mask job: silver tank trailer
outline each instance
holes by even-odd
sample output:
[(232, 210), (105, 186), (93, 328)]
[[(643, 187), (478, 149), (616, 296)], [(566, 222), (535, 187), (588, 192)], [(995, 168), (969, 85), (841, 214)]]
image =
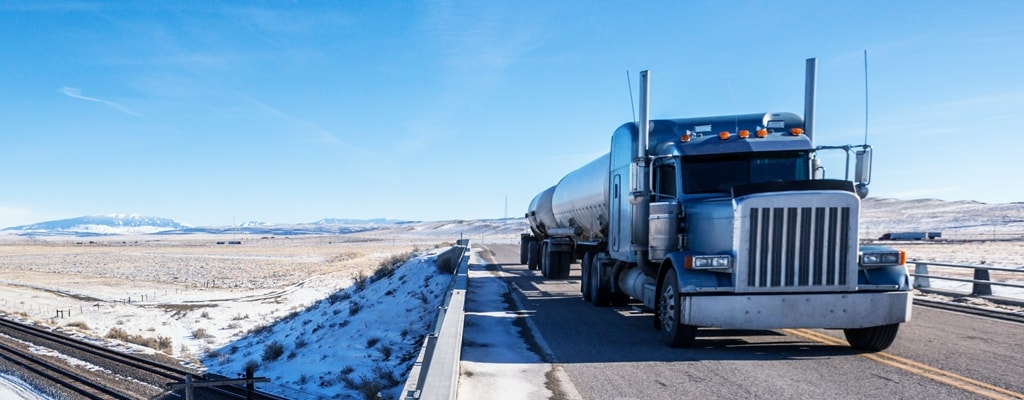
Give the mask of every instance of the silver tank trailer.
[(580, 168), (571, 172), (561, 179), (554, 189), (551, 199), (550, 207), (555, 218), (556, 226), (546, 228), (559, 228), (560, 233), (570, 233), (578, 239), (603, 239), (607, 228), (609, 181), (609, 155), (606, 154)]

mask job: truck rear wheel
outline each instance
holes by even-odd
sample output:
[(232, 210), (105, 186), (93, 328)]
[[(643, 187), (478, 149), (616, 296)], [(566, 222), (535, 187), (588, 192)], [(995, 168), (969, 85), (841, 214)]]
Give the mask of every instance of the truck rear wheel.
[(683, 311), (682, 307), (683, 301), (678, 288), (678, 279), (674, 270), (669, 270), (660, 293), (657, 309), (657, 317), (661, 324), (660, 328), (664, 340), (671, 348), (684, 348), (691, 347), (694, 343), (697, 330), (696, 326), (682, 324)]
[(889, 347), (893, 343), (898, 332), (899, 324), (880, 325), (879, 326), (853, 329), (844, 329), (844, 334), (851, 347), (860, 350), (875, 352), (883, 350)]
[(610, 305), (611, 299), (610, 287), (601, 285), (600, 273), (601, 265), (600, 258), (595, 257), (595, 258), (590, 264), (590, 271), (588, 275), (590, 290), (591, 303), (595, 306), (602, 307)]

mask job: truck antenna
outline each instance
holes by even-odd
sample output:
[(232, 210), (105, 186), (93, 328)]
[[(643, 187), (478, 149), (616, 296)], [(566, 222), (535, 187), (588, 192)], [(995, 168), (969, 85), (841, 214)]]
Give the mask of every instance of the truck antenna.
[(864, 53), (864, 75), (865, 93), (864, 100), (865, 98), (864, 119), (864, 145), (867, 145), (868, 141), (868, 88), (868, 75), (867, 52), (865, 48)]
[(636, 111), (632, 92), (630, 75), (628, 70), (626, 70), (627, 84), (630, 98), (632, 117), (632, 121), (636, 122)]

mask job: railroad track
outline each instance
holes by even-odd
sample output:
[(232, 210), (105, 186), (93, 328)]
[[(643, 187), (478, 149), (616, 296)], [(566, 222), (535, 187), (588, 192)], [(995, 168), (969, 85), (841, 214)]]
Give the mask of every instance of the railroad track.
[[(115, 399), (184, 398), (165, 389), (167, 383), (184, 381), (186, 375), (192, 374), (195, 382), (203, 382), (206, 378), (192, 370), (125, 353), (92, 343), (76, 339), (45, 329), (0, 318), (0, 360), (28, 372), (38, 380), (50, 383), (46, 386), (60, 389), (74, 398), (95, 399)], [(225, 399), (246, 399), (245, 389), (230, 386), (196, 388), (198, 398)], [(59, 360), (56, 356), (46, 356), (40, 353), (49, 353), (41, 348), (51, 349), (53, 353), (85, 363), (91, 364), (92, 368), (75, 367), (68, 362)], [(276, 399), (276, 397), (256, 393), (256, 399)]]
[(59, 366), (51, 361), (42, 359), (30, 351), (6, 344), (0, 343), (0, 358), (16, 367), (29, 372), (34, 376), (47, 382), (53, 383), (53, 387), (58, 387), (86, 399), (117, 399), (130, 400), (131, 398), (100, 384), (95, 383), (90, 380), (82, 378), (76, 370)]

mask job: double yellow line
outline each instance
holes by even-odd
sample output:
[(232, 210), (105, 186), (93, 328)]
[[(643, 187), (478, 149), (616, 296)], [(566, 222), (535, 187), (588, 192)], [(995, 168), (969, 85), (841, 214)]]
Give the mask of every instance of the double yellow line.
[[(1015, 392), (959, 375), (907, 359), (882, 352), (861, 354), (861, 356), (917, 375), (991, 399), (1024, 399), (1024, 394)], [(806, 329), (783, 329), (782, 332), (812, 341), (830, 345), (846, 346), (847, 344), (844, 340)]]

